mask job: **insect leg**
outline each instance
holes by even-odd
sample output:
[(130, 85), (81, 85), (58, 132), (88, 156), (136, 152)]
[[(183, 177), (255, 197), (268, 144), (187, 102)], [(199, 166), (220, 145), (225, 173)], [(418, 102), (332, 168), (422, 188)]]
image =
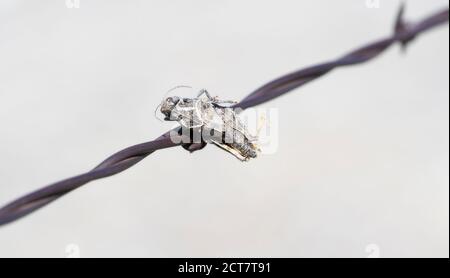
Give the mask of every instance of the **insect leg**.
[(235, 104), (239, 102), (232, 100), (231, 100), (217, 100), (216, 103), (222, 103)]
[(259, 135), (261, 131), (261, 130), (266, 124), (266, 118), (264, 114), (260, 115), (260, 116), (258, 120), (258, 123), (256, 137), (259, 137)]
[(201, 89), (198, 95), (196, 96), (199, 97), (203, 95), (203, 94), (207, 96), (206, 97), (210, 100), (214, 100), (213, 99), (209, 93), (206, 89)]

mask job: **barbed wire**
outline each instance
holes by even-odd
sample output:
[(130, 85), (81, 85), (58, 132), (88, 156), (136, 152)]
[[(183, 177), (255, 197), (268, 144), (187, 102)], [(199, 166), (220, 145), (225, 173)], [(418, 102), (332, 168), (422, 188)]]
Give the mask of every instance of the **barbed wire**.
[[(422, 33), (441, 24), (448, 22), (449, 18), (449, 12), (448, 8), (431, 15), (415, 23), (408, 23), (403, 20), (404, 4), (399, 10), (392, 35), (352, 51), (336, 60), (316, 65), (302, 69), (280, 77), (262, 86), (232, 107), (244, 109), (258, 105), (278, 97), (322, 76), (335, 68), (363, 63), (375, 58), (393, 44), (399, 42), (404, 50), (408, 43)], [(129, 147), (112, 155), (90, 171), (52, 184), (28, 194), (0, 208), (0, 226), (16, 220), (44, 206), (75, 189), (91, 181), (111, 176), (121, 172), (133, 166), (155, 151), (180, 145), (192, 152), (202, 149), (206, 143), (182, 143), (190, 139), (178, 133), (179, 139), (173, 136), (180, 130), (174, 129), (164, 134), (152, 141)]]

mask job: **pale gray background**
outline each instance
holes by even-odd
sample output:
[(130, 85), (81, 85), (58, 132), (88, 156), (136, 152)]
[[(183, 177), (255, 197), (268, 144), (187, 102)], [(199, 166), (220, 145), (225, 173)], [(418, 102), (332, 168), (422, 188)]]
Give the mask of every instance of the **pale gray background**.
[[(367, 257), (366, 247), (376, 243), (381, 257), (449, 256), (449, 33), (447, 25), (419, 37), (403, 56), (397, 45), (369, 64), (337, 70), (323, 78), (263, 106), (280, 108), (279, 151), (244, 164), (216, 148), (209, 146), (203, 151), (191, 155), (180, 148), (159, 151), (124, 173), (89, 184), (24, 219), (0, 229), (0, 257), (65, 257), (67, 244), (78, 244), (82, 257), (112, 256), (141, 257), (178, 256)], [(284, 73), (338, 56), (356, 47), (389, 34), (400, 2), (381, 0), (379, 9), (368, 9), (364, 0), (330, 1), (210, 1), (141, 1), (81, 0), (79, 9), (68, 9), (64, 0), (32, 1), (0, 0), (0, 205), (51, 182), (88, 170), (112, 153), (130, 145), (154, 139), (172, 126), (155, 120), (152, 112), (167, 89), (179, 83), (208, 88), (214, 95), (238, 100), (262, 84)], [(416, 19), (447, 6), (449, 1), (417, 1), (408, 1), (407, 18)]]

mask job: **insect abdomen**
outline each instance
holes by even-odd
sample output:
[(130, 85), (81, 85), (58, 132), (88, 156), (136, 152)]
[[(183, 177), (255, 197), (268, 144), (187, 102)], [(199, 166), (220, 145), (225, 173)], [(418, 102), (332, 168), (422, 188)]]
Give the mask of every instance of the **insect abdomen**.
[(257, 153), (253, 144), (247, 141), (240, 143), (235, 142), (230, 144), (230, 148), (231, 147), (237, 150), (241, 153), (241, 155), (247, 159), (254, 158), (256, 158), (257, 154)]

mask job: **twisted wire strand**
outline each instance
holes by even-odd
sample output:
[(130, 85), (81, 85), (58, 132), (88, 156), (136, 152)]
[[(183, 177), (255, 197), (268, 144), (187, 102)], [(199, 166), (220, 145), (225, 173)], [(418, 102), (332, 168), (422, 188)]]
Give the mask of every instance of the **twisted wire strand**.
[(132, 146), (118, 152), (112, 155), (89, 172), (60, 181), (28, 194), (14, 201), (0, 209), (0, 225), (6, 224), (22, 217), (40, 208), (73, 190), (91, 181), (113, 175), (123, 171), (134, 165), (152, 153), (157, 150), (176, 146), (182, 143), (182, 138), (179, 139), (181, 143), (174, 143), (174, 137), (170, 138), (168, 132), (155, 140), (148, 142)]
[[(334, 69), (338, 67), (360, 64), (368, 61), (376, 57), (392, 45), (398, 41), (404, 49), (408, 43), (420, 34), (439, 25), (446, 23), (449, 19), (449, 12), (448, 8), (431, 15), (413, 24), (403, 22), (404, 5), (399, 10), (392, 35), (352, 51), (338, 59), (302, 69), (280, 77), (262, 86), (250, 94), (234, 106), (244, 109), (258, 105), (280, 96), (324, 75)], [(173, 133), (169, 131), (152, 141), (132, 146), (118, 152), (112, 155), (90, 171), (52, 184), (28, 194), (0, 208), (0, 226), (11, 222), (23, 217), (55, 200), (73, 190), (93, 180), (108, 177), (126, 170), (142, 160), (149, 155), (158, 150), (182, 145), (186, 149), (192, 152), (203, 148), (205, 144), (183, 144), (189, 139), (178, 134), (179, 138), (174, 138)]]
[(263, 103), (282, 95), (315, 79), (325, 74), (338, 67), (360, 64), (368, 61), (376, 57), (396, 42), (400, 42), (403, 48), (413, 39), (419, 34), (448, 21), (449, 13), (448, 9), (434, 14), (414, 24), (407, 23), (403, 22), (404, 6), (402, 5), (399, 10), (394, 28), (394, 33), (390, 36), (362, 47), (351, 52), (334, 61), (327, 62), (302, 69), (283, 76), (268, 83), (259, 88), (245, 98), (235, 106), (243, 109)]

